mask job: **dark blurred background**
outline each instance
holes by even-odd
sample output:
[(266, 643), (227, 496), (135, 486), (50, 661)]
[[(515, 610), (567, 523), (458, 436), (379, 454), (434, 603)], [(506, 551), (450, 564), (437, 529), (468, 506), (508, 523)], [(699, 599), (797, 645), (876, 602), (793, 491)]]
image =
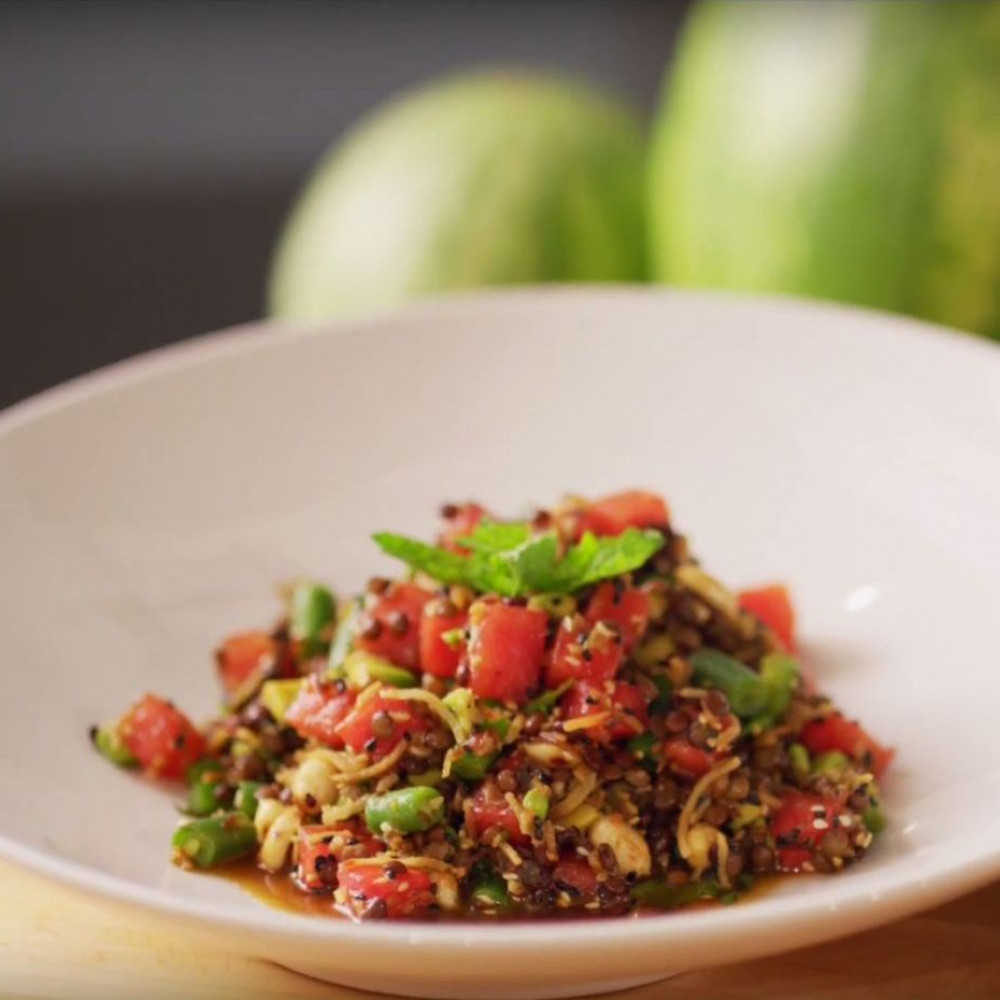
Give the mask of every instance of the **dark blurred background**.
[(287, 210), (309, 167), (328, 142), (371, 106), (407, 84), (472, 63), (510, 63), (575, 72), (616, 89), (645, 112), (651, 107), (686, 4), (637, 0), (413, 0), (346, 2), (179, 0), (37, 0), (0, 5), (0, 406), (102, 364), (149, 348), (261, 315), (268, 256)]

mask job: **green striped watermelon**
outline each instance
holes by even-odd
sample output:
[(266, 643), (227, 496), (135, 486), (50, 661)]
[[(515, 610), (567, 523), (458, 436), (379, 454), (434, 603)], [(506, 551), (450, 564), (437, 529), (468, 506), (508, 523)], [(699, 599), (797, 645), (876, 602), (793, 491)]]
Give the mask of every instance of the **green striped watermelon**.
[(455, 76), (406, 95), (377, 111), (337, 145), (319, 165), (290, 217), (275, 259), (270, 289), (270, 311), (281, 317), (316, 318), (389, 305), (420, 294), (485, 285), (556, 281), (627, 281), (646, 277), (644, 206), (645, 147), (640, 124), (629, 111), (588, 86), (537, 74), (493, 72)]
[(656, 279), (676, 284), (791, 293), (835, 299), (912, 314), (1000, 338), (1000, 3), (957, 0), (918, 2), (792, 2), (710, 2), (698, 5), (686, 29), (655, 131), (650, 181), (653, 269)]

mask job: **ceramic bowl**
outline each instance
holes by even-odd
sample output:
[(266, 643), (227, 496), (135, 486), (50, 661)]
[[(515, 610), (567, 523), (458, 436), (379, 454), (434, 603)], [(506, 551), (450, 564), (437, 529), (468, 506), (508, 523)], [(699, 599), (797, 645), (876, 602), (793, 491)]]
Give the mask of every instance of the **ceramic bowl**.
[[(1000, 728), (992, 722), (1000, 696), (996, 632), (1000, 595), (1000, 349), (903, 319), (819, 305), (643, 290), (571, 289), (488, 294), (424, 305), (381, 317), (304, 329), (258, 324), (210, 336), (115, 366), (21, 405), (0, 416), (0, 584), (4, 689), (0, 706), (0, 853), (58, 879), (200, 929), (225, 949), (252, 953), (319, 977), (396, 994), (442, 997), (559, 997), (624, 987), (700, 966), (762, 955), (860, 931), (961, 893), (1000, 874)], [(117, 714), (146, 688), (169, 695), (196, 716), (209, 716), (218, 704), (209, 652), (226, 632), (272, 620), (276, 583), (303, 572), (331, 580), (344, 592), (389, 567), (368, 539), (378, 528), (428, 533), (441, 500), (474, 497), (511, 516), (568, 491), (597, 495), (633, 485), (661, 491), (707, 567), (731, 584), (788, 580), (800, 608), (803, 655), (835, 698), (899, 751), (884, 793), (892, 824), (868, 858), (839, 877), (796, 877), (734, 906), (632, 919), (491, 925), (364, 923), (300, 916), (270, 908), (226, 880), (185, 873), (168, 865), (168, 838), (177, 818), (171, 793), (107, 765), (88, 746), (87, 726)]]

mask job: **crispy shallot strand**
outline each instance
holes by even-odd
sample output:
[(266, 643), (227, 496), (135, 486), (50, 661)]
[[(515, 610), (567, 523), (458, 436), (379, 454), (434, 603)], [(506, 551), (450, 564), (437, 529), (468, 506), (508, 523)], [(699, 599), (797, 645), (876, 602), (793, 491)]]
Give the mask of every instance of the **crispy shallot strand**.
[(679, 816), (676, 838), (680, 856), (686, 860), (692, 855), (688, 837), (694, 813), (700, 799), (715, 781), (739, 767), (741, 763), (739, 758), (732, 757), (726, 759), (700, 778), (693, 787)]
[(584, 803), (597, 785), (597, 776), (595, 772), (580, 768), (573, 774), (578, 780), (562, 800), (550, 809), (550, 815), (553, 820), (560, 820), (572, 814), (578, 807)]
[(429, 691), (419, 688), (385, 688), (382, 693), (382, 699), (415, 701), (425, 704), (442, 720), (451, 732), (457, 743), (465, 742), (471, 734), (458, 718), (444, 703), (441, 698)]
[(332, 782), (337, 785), (351, 784), (367, 780), (385, 773), (393, 768), (407, 750), (407, 741), (401, 741), (387, 756), (380, 761), (361, 770), (333, 775)]

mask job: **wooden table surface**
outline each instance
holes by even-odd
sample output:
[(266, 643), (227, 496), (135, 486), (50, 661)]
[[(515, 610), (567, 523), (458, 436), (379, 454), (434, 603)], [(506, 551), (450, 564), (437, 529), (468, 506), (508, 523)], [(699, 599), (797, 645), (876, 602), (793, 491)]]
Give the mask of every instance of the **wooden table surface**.
[[(148, 927), (129, 910), (57, 886), (5, 864), (0, 864), (0, 1000), (337, 1000), (359, 1000), (376, 996), (312, 981), (260, 960), (223, 954), (205, 947), (192, 931)], [(665, 982), (610, 996), (624, 1000), (799, 1000), (904, 1000), (1000, 998), (1000, 886), (999, 882), (959, 901), (861, 936), (776, 957), (711, 971), (685, 974)]]

